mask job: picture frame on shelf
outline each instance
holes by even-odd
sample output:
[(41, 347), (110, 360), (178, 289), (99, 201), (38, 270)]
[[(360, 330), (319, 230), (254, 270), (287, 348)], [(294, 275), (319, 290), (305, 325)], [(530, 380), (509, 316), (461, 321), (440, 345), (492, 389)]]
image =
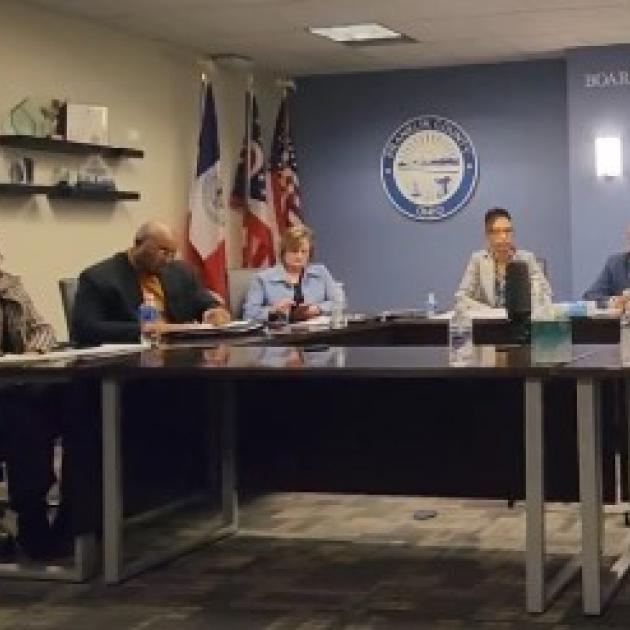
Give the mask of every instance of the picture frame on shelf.
[(95, 105), (72, 103), (68, 102), (66, 106), (66, 139), (71, 142), (87, 143), (99, 145), (108, 145), (108, 107), (100, 105)]

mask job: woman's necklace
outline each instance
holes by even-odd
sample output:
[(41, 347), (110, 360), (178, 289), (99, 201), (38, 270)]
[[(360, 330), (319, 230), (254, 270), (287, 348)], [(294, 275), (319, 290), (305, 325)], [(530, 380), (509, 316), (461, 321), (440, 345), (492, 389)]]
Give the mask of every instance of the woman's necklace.
[(289, 284), (294, 285), (298, 283), (299, 281), (300, 275), (301, 274), (297, 273), (288, 272), (287, 270), (286, 274)]
[(506, 269), (507, 263), (499, 261), (495, 259), (495, 263), (496, 275), (499, 279), (503, 279), (505, 277), (506, 273)]

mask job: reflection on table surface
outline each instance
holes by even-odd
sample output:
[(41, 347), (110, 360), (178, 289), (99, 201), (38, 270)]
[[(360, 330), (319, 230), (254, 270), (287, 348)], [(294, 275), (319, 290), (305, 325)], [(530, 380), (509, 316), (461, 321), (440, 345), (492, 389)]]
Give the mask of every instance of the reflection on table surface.
[(119, 372), (159, 369), (174, 372), (217, 370), (250, 372), (279, 371), (290, 373), (323, 371), (362, 372), (398, 374), (405, 371), (420, 376), (427, 372), (449, 376), (460, 374), (481, 375), (493, 371), (502, 376), (518, 376), (547, 373), (550, 369), (630, 370), (630, 366), (622, 366), (619, 345), (573, 345), (555, 354), (551, 352), (540, 353), (528, 346), (498, 345), (477, 345), (467, 359), (454, 361), (448, 346), (351, 346), (318, 344), (304, 345), (264, 345), (230, 344), (221, 342), (213, 344), (172, 346), (166, 345), (122, 355), (87, 357), (57, 361), (47, 361), (31, 365), (12, 364), (0, 367), (0, 376), (7, 378), (25, 375), (66, 372), (80, 376), (97, 376)]
[(478, 345), (474, 347), (472, 355), (465, 361), (454, 362), (447, 346), (331, 346), (320, 344), (309, 346), (279, 345), (275, 346), (221, 344), (211, 346), (172, 347), (166, 346), (154, 349), (148, 349), (135, 356), (120, 357), (114, 362), (121, 367), (214, 369), (307, 370), (376, 370), (380, 369), (403, 370), (475, 370), (532, 370), (564, 365), (592, 354), (596, 355), (608, 346), (573, 346), (569, 355), (563, 352), (556, 357), (546, 353), (542, 362), (529, 346)]

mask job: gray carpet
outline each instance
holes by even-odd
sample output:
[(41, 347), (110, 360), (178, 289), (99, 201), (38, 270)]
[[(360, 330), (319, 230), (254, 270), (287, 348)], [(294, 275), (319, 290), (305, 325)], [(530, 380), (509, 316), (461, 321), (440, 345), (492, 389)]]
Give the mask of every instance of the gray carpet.
[[(579, 581), (575, 581), (543, 615), (531, 616), (524, 612), (524, 568), (523, 563), (524, 515), (521, 505), (511, 510), (502, 502), (306, 494), (276, 494), (259, 498), (242, 508), (241, 535), (204, 548), (116, 587), (106, 587), (98, 580), (88, 584), (72, 585), (0, 580), (0, 629), (81, 630), (129, 629), (138, 630), (195, 630), (200, 629), (237, 630), (385, 630), (437, 628), (538, 628), (546, 630), (568, 628), (630, 628), (630, 584), (624, 583), (614, 602), (601, 618), (584, 618), (581, 612)], [(552, 566), (579, 548), (579, 529), (575, 506), (550, 505), (546, 516)], [(620, 550), (628, 533), (619, 514), (606, 514), (606, 554)], [(431, 506), (438, 509), (438, 518), (421, 522), (411, 519), (414, 509)]]

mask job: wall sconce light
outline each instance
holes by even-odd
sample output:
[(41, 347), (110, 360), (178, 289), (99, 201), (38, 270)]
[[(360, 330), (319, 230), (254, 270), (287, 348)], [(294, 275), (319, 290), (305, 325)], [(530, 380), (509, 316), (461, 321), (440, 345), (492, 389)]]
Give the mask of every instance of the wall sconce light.
[(596, 172), (598, 177), (617, 177), (621, 176), (622, 170), (621, 139), (618, 137), (596, 137), (595, 142)]

